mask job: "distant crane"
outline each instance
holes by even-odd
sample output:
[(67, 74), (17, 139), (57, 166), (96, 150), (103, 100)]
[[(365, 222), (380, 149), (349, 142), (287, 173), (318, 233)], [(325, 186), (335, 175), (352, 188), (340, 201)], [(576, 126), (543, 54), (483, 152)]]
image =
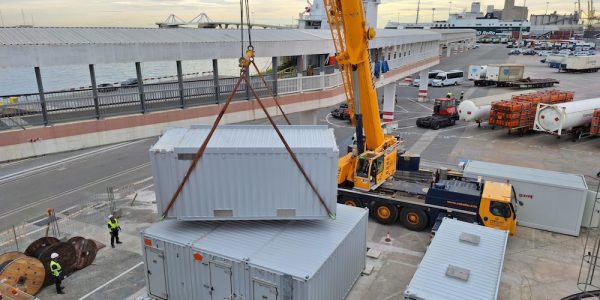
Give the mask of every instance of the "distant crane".
[[(587, 3), (587, 9), (586, 16), (585, 18), (581, 17), (581, 19), (586, 19), (587, 21), (586, 27), (584, 31), (584, 37), (592, 38), (595, 34), (594, 25), (599, 19), (600, 21), (600, 16), (596, 16), (593, 0), (588, 0)], [(581, 0), (578, 0), (579, 11), (580, 10), (581, 12)]]

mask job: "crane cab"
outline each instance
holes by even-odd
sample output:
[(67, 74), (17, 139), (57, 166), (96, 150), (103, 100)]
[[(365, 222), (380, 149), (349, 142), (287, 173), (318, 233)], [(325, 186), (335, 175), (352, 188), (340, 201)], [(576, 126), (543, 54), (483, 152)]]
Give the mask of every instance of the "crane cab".
[(382, 184), (395, 173), (396, 169), (397, 153), (397, 144), (382, 151), (375, 152), (371, 151), (366, 151), (357, 156), (355, 170), (353, 181), (354, 183), (354, 188), (366, 191), (374, 190)]

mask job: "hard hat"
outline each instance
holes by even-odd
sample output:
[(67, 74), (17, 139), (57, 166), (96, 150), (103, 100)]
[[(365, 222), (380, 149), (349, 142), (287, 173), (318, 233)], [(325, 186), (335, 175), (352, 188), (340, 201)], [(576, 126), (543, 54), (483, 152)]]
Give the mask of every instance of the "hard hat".
[(108, 217), (109, 219), (113, 217), (113, 215), (111, 213)]
[(50, 259), (54, 259), (60, 256), (59, 255), (58, 253), (57, 253), (52, 253), (50, 257), (52, 258)]

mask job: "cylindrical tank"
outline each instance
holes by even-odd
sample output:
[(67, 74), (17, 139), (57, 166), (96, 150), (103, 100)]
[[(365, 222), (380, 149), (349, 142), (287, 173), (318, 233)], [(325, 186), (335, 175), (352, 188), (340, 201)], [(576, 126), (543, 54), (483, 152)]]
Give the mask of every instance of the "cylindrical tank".
[(600, 98), (594, 98), (585, 100), (563, 103), (549, 105), (541, 103), (538, 106), (535, 119), (534, 129), (538, 131), (561, 134), (563, 130), (570, 130), (576, 127), (586, 126), (590, 124), (595, 109), (600, 108)]
[(490, 112), (491, 108), (491, 103), (494, 102), (504, 100), (509, 100), (515, 95), (524, 95), (534, 93), (524, 93), (521, 91), (517, 92), (514, 92), (496, 95), (487, 96), (478, 98), (463, 100), (458, 107), (459, 120), (470, 122), (474, 121), (480, 123), (481, 121), (489, 119)]

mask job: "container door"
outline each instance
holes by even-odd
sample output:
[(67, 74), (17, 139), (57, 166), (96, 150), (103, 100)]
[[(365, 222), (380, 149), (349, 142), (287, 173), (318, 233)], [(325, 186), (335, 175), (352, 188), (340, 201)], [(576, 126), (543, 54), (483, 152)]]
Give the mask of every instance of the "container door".
[(211, 262), (210, 265), (211, 294), (211, 299), (215, 300), (232, 299), (232, 284), (231, 280), (232, 274), (230, 267)]
[(277, 300), (278, 298), (278, 294), (277, 287), (273, 285), (257, 281), (253, 281), (253, 300)]
[(146, 260), (148, 283), (148, 290), (151, 295), (155, 296), (160, 298), (167, 299), (166, 280), (166, 276), (164, 264), (164, 256), (163, 251), (156, 249), (145, 247), (146, 256)]

